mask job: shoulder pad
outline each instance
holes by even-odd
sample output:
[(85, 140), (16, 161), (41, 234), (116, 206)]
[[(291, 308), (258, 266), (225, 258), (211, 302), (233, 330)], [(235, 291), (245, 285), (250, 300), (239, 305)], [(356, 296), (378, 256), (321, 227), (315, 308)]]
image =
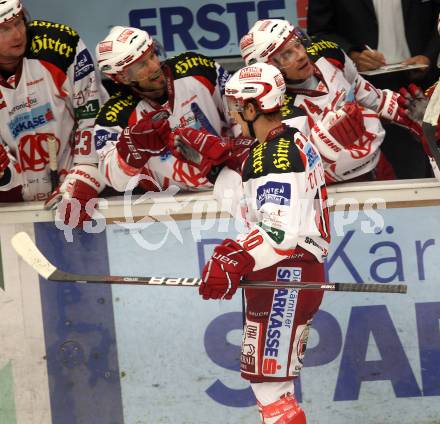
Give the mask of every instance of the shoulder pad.
[(105, 104), (101, 108), (97, 115), (95, 123), (102, 126), (118, 126), (125, 128), (128, 124), (129, 119), (133, 111), (141, 100), (141, 98), (137, 96), (122, 86), (120, 90), (115, 92)]
[(271, 174), (277, 174), (299, 172), (305, 172), (305, 166), (302, 158), (294, 140), (295, 134), (298, 130), (292, 128), (288, 128), (280, 134), (274, 139), (262, 144), (258, 143), (251, 150), (249, 157), (244, 165), (242, 178), (243, 182)]
[(171, 70), (174, 79), (177, 79), (190, 76), (197, 77), (199, 76), (207, 79), (215, 86), (217, 79), (217, 72), (215, 60), (206, 56), (192, 52), (187, 52), (164, 61), (166, 65), (168, 65)]
[(307, 52), (309, 56), (312, 60), (316, 62), (319, 58), (323, 57), (329, 59), (332, 63), (339, 62), (344, 67), (345, 61), (345, 56), (343, 51), (338, 44), (332, 41), (319, 39), (320, 40), (312, 39), (312, 44), (307, 48)]
[(286, 92), (285, 95), (283, 105), (280, 110), (281, 115), (283, 120), (289, 119), (301, 116), (308, 116), (306, 111), (298, 106), (294, 105), (296, 94), (290, 92)]
[(69, 26), (52, 22), (39, 20), (33, 20), (28, 25), (28, 52), (26, 57), (30, 59), (40, 59), (52, 63), (62, 70), (67, 71), (68, 67), (72, 64), (75, 58), (77, 44), (79, 40), (79, 36), (77, 32)]

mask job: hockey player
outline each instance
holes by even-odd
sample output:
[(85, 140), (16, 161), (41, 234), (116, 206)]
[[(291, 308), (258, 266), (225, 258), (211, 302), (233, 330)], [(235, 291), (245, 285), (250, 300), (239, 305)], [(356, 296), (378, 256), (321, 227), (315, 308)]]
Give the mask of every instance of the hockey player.
[[(253, 280), (324, 281), (323, 259), (326, 255), (330, 238), (323, 165), (317, 150), (298, 130), (283, 124), (280, 112), (284, 99), (285, 85), (281, 72), (275, 67), (261, 62), (238, 70), (226, 84), (226, 97), (231, 115), (241, 127), (244, 136), (254, 134), (258, 142), (251, 147), (249, 156), (244, 162), (241, 176), (233, 171), (234, 190), (241, 188), (248, 231), (235, 240), (227, 239), (214, 249), (214, 253), (204, 267), (199, 292), (203, 299), (231, 299), (241, 279)], [(306, 424), (305, 414), (295, 399), (293, 381), (302, 368), (310, 324), (321, 302), (323, 293), (317, 290), (271, 289), (246, 289), (246, 318), (241, 355), (241, 376), (250, 381), (264, 424)]]
[(138, 185), (147, 190), (163, 191), (172, 184), (183, 190), (205, 190), (213, 187), (201, 170), (172, 155), (168, 147), (171, 130), (178, 128), (207, 128), (210, 132), (225, 136), (232, 135), (230, 122), (224, 111), (223, 98), (224, 84), (230, 75), (213, 60), (202, 55), (190, 52), (184, 53), (160, 63), (153, 40), (147, 32), (135, 28), (116, 26), (110, 32), (106, 38), (97, 45), (96, 52), (99, 69), (118, 84), (118, 90), (104, 106), (97, 117), (94, 138), (99, 156), (99, 168), (107, 183), (119, 191), (124, 191), (129, 180), (134, 176), (142, 175)]
[(393, 172), (380, 150), (380, 146), (384, 138), (384, 130), (379, 119), (384, 119), (405, 127), (419, 137), (421, 134), (420, 126), (415, 123), (406, 112), (407, 103), (398, 93), (388, 90), (378, 90), (369, 83), (358, 73), (354, 64), (348, 57), (335, 43), (327, 41), (310, 42), (304, 34), (287, 21), (276, 19), (268, 19), (256, 22), (240, 43), (241, 54), (246, 63), (264, 62), (273, 64), (281, 70), (285, 78), (287, 87), (286, 101), (283, 107), (286, 111), (293, 105), (302, 107), (307, 113), (310, 119), (311, 132), (310, 136), (320, 153), (324, 164), (327, 182), (345, 181), (360, 177), (364, 179), (386, 179), (393, 178)]
[[(97, 161), (92, 140), (92, 132), (95, 115), (107, 94), (100, 84), (91, 55), (75, 30), (66, 25), (39, 20), (27, 22), (21, 0), (2, 0), (0, 6), (0, 199), (11, 193), (11, 189), (20, 188), (20, 195), (15, 198), (8, 197), (8, 201), (29, 200), (49, 200), (46, 207), (54, 207), (63, 199), (75, 198), (82, 205), (97, 195), (105, 185), (96, 168)], [(53, 155), (56, 171), (51, 180), (49, 165), (49, 142), (54, 143)], [(64, 182), (53, 194), (57, 179)], [(68, 205), (64, 202), (64, 211), (69, 215)], [(80, 216), (85, 219), (86, 215), (83, 209)]]
[[(327, 183), (352, 180), (391, 179), (396, 177), (393, 170), (380, 150), (385, 134), (380, 119), (387, 119), (405, 127), (418, 137), (421, 137), (421, 129), (408, 112), (412, 108), (407, 99), (397, 93), (387, 90), (377, 90), (360, 76), (353, 63), (335, 43), (324, 41), (313, 43), (301, 32), (286, 21), (275, 19), (270, 19), (257, 22), (241, 40), (240, 47), (245, 63), (262, 62), (270, 62), (281, 70), (287, 82), (286, 100), (281, 111), (285, 124), (298, 128), (314, 142), (320, 152), (324, 165)], [(204, 143), (199, 142), (202, 135), (184, 133), (181, 139), (187, 146), (197, 150), (208, 163), (211, 156), (211, 145), (219, 146), (219, 138), (204, 136)], [(308, 126), (299, 120), (298, 108), (302, 108), (303, 112), (308, 118)], [(315, 58), (314, 63), (309, 59), (309, 55)], [(191, 156), (186, 157), (191, 163)]]

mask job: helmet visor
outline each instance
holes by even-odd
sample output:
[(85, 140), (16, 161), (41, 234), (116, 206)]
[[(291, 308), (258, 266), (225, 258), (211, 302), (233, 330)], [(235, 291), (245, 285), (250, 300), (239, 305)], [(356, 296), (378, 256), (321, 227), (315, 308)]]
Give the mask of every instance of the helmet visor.
[(269, 59), (269, 63), (275, 66), (279, 69), (284, 69), (289, 67), (297, 60), (300, 55), (311, 43), (310, 38), (306, 34), (306, 33), (297, 28), (295, 28), (290, 37), (271, 55)]
[(295, 37), (293, 37), (283, 45), (280, 50), (271, 56), (268, 63), (275, 66), (279, 69), (284, 69), (289, 67), (297, 60), (301, 53), (304, 48), (300, 40)]

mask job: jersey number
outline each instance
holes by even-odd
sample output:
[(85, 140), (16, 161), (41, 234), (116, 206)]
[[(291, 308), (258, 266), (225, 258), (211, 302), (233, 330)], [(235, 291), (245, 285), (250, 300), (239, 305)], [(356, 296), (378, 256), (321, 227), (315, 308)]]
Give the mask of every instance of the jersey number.
[(248, 234), (248, 235), (244, 241), (243, 242), (243, 248), (247, 251), (249, 251), (253, 249), (259, 245), (263, 243), (264, 240), (261, 234), (259, 234), (258, 230), (255, 230)]
[(87, 131), (77, 131), (75, 134), (75, 147), (74, 152), (75, 156), (79, 155), (82, 156), (86, 156), (90, 154), (92, 149), (91, 150), (92, 144), (91, 146), (92, 140), (92, 136), (91, 132), (86, 130)]

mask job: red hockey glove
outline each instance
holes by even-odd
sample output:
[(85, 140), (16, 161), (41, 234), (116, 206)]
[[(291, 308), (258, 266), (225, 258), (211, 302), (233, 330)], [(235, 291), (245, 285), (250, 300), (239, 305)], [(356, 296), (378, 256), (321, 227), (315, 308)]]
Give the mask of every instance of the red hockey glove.
[(225, 239), (223, 243), (215, 248), (212, 256), (205, 266), (202, 273), (202, 282), (199, 288), (199, 293), (205, 300), (212, 299), (231, 299), (238, 287), (242, 276), (252, 271), (255, 264), (253, 257), (236, 242), (230, 239)]
[(315, 124), (311, 130), (311, 138), (323, 157), (331, 161), (335, 161), (340, 151), (350, 148), (357, 140), (361, 138), (365, 130), (364, 122), (361, 108), (355, 103), (351, 102), (347, 102), (338, 111), (327, 111), (323, 119)]
[(9, 157), (5, 148), (1, 143), (0, 145), (0, 177), (3, 175), (4, 171), (8, 166), (10, 162), (10, 161)]
[(328, 112), (334, 114), (328, 123), (328, 131), (338, 142), (344, 146), (350, 146), (361, 137), (365, 130), (364, 121), (361, 108), (355, 102), (348, 102), (343, 105), (343, 107), (335, 112)]
[(166, 118), (168, 115), (166, 111), (161, 110), (143, 114), (141, 119), (134, 125), (126, 127), (120, 136), (116, 146), (120, 159), (133, 168), (141, 169), (146, 163), (151, 156), (158, 156), (166, 150), (170, 133), (170, 128), (168, 120)]
[(406, 114), (411, 120), (421, 123), (429, 100), (425, 95), (420, 87), (412, 83), (406, 88), (402, 87), (399, 91), (400, 92), (400, 96), (398, 100), (399, 105), (405, 110), (401, 112)]
[(175, 129), (169, 143), (174, 156), (181, 160), (188, 162), (198, 168), (202, 176), (206, 176), (214, 166), (225, 164), (233, 169), (241, 164), (246, 157), (250, 147), (255, 141), (249, 138), (239, 138), (219, 137), (208, 133), (204, 130), (197, 130), (190, 127)]
[(382, 90), (382, 96), (381, 103), (377, 111), (380, 117), (388, 120), (409, 130), (419, 138), (423, 135), (421, 125), (412, 119), (409, 115), (405, 105), (407, 103), (407, 99), (406, 99), (398, 93), (387, 89)]
[(63, 181), (49, 197), (45, 204), (45, 209), (57, 209), (57, 212), (64, 224), (72, 228), (76, 227), (82, 228), (84, 221), (89, 221), (98, 202), (92, 202), (88, 204), (91, 199), (96, 199), (105, 186), (97, 168), (93, 165), (75, 165)]

